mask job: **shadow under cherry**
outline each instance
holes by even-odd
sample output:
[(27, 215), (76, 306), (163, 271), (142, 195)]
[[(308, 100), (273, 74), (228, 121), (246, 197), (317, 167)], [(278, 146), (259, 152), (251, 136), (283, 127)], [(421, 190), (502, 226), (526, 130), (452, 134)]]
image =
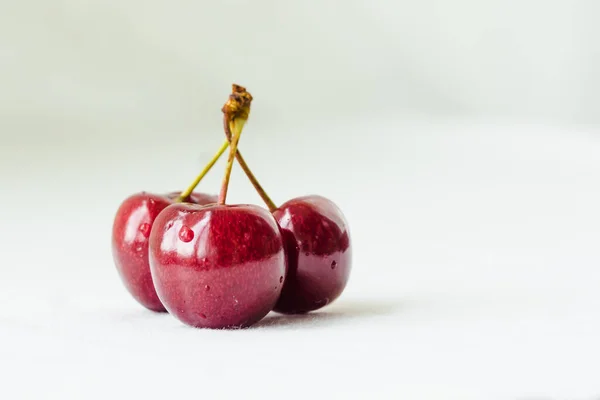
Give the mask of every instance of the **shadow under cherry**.
[(289, 327), (300, 328), (308, 328), (326, 325), (338, 321), (346, 321), (378, 317), (382, 317), (389, 316), (401, 311), (407, 307), (407, 303), (400, 300), (365, 299), (361, 301), (355, 300), (350, 300), (337, 302), (321, 310), (305, 314), (293, 315), (285, 315), (272, 312), (262, 320), (252, 326), (251, 328)]

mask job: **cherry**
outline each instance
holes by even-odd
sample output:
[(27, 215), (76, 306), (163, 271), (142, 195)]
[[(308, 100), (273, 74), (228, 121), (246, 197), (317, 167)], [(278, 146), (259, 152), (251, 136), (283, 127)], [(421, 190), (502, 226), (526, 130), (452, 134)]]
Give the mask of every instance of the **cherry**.
[[(112, 234), (112, 252), (115, 265), (124, 284), (133, 297), (141, 304), (151, 310), (159, 312), (166, 311), (155, 291), (151, 276), (148, 258), (148, 246), (151, 229), (158, 214), (177, 199), (180, 193), (176, 192), (163, 195), (142, 192), (129, 197), (120, 205), (114, 220)], [(217, 197), (200, 193), (193, 193), (185, 200), (193, 203), (200, 204), (216, 203)]]
[(343, 214), (335, 204), (324, 197), (313, 195), (293, 199), (286, 202), (273, 212), (283, 234), (286, 251), (288, 270), (281, 296), (275, 307), (275, 311), (289, 314), (309, 312), (321, 308), (338, 298), (344, 289), (348, 280), (351, 268), (351, 252), (349, 231)]
[(247, 205), (218, 205), (200, 206), (189, 204), (174, 204), (162, 211), (156, 220), (150, 236), (150, 263), (152, 275), (158, 296), (168, 311), (182, 322), (195, 327), (210, 328), (229, 328), (249, 326), (261, 319), (272, 310), (280, 295), (283, 286), (280, 281), (285, 275), (285, 257), (281, 235), (276, 222), (267, 210), (257, 206)]
[(223, 110), (228, 125), (234, 133), (231, 139), (230, 150), (218, 204), (205, 206), (186, 204), (175, 204), (167, 207), (157, 216), (150, 235), (149, 256), (152, 276), (158, 296), (168, 311), (185, 324), (203, 328), (230, 328), (247, 327), (261, 319), (272, 309), (280, 296), (285, 275), (285, 256), (281, 233), (273, 215), (261, 207), (250, 205), (225, 205), (231, 171), (242, 128), (247, 119), (252, 98), (243, 88), (234, 85), (234, 90)]

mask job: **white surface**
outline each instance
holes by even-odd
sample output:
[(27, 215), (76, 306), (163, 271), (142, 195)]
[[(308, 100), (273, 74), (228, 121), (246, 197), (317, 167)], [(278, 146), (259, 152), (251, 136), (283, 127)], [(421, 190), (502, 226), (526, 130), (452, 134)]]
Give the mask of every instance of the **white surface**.
[[(3, 259), (0, 269), (0, 399), (305, 398), (518, 399), (591, 399), (600, 396), (597, 361), (600, 357), (600, 253), (600, 138), (598, 130), (450, 121), (428, 123), (364, 120), (335, 125), (301, 126), (284, 136), (249, 125), (240, 144), (249, 162), (277, 202), (305, 193), (319, 193), (334, 199), (345, 212), (351, 226), (355, 254), (353, 275), (346, 292), (334, 305), (306, 317), (287, 318), (271, 315), (255, 328), (239, 331), (204, 331), (184, 327), (168, 315), (157, 315), (140, 308), (123, 289), (111, 260), (109, 242), (112, 217), (121, 199), (137, 190), (167, 191), (186, 183), (220, 141), (218, 134), (204, 140), (192, 134), (170, 134), (170, 144), (152, 136), (136, 146), (135, 137), (124, 134), (119, 142), (89, 135), (87, 143), (76, 139), (59, 142), (56, 135), (39, 141), (35, 151), (24, 157), (17, 151), (29, 148), (25, 135), (1, 147), (0, 171), (4, 171), (0, 237)], [(258, 202), (258, 199), (237, 168), (233, 180), (230, 201)], [(201, 187), (217, 192), (221, 164)], [(333, 144), (345, 137), (344, 151), (332, 151)], [(193, 149), (205, 147), (200, 158)]]

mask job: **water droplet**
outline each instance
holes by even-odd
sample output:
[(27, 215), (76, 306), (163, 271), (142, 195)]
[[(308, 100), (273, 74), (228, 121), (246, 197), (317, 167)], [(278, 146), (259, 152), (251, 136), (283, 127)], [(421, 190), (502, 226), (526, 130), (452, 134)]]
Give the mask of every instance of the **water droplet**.
[(305, 252), (305, 256), (307, 257), (311, 255), (310, 254), (307, 250), (307, 252)]
[(148, 238), (150, 234), (151, 230), (151, 225), (148, 223), (144, 223), (140, 225), (139, 230), (141, 232), (144, 237)]
[(149, 199), (149, 204), (153, 206), (154, 204), (155, 206), (155, 200), (153, 199)]
[(199, 313), (199, 316), (204, 319), (208, 318), (207, 317), (204, 313)]
[(190, 242), (194, 237), (194, 232), (188, 227), (184, 225), (185, 226), (182, 226), (179, 232), (179, 238), (184, 242)]
[(284, 279), (282, 275), (279, 280), (280, 284), (281, 282), (282, 284)]
[(334, 259), (334, 261), (332, 261), (331, 265), (331, 269), (335, 269), (337, 265), (337, 263)]
[(247, 242), (251, 237), (251, 234), (247, 232), (245, 233), (244, 234), (244, 238)]
[(210, 290), (210, 286), (209, 285), (205, 285), (205, 290), (208, 291)]
[(168, 230), (173, 227), (174, 223), (173, 221), (169, 221), (166, 225), (165, 227), (165, 231)]
[(143, 246), (140, 245), (136, 247), (136, 251), (139, 252), (141, 252), (143, 250)]

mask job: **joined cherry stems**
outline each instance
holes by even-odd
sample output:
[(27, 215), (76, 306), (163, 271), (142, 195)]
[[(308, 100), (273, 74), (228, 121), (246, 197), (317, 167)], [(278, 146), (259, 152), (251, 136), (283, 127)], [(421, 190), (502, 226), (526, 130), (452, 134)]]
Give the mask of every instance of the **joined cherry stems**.
[[(271, 213), (278, 208), (268, 195), (251, 170), (239, 150), (236, 150), (235, 157), (238, 163), (265, 204)], [(228, 143), (233, 143), (233, 138), (235, 134), (235, 122), (233, 121), (225, 113), (223, 121), (224, 130)], [(234, 84), (234, 91), (237, 86), (238, 90), (244, 90), (246, 89)]]
[[(177, 199), (176, 202), (182, 202), (190, 195), (199, 183), (210, 170), (229, 146), (230, 148), (229, 159), (233, 155), (255, 189), (269, 210), (272, 212), (276, 210), (277, 206), (268, 195), (258, 180), (249, 167), (241, 153), (237, 148), (237, 142), (235, 146), (235, 152), (230, 151), (232, 149), (235, 135), (239, 144), (239, 137), (249, 115), (250, 107), (252, 96), (248, 93), (244, 87), (234, 84), (232, 86), (232, 93), (227, 102), (222, 109), (223, 115), (223, 123), (226, 139), (217, 152), (192, 183)], [(221, 196), (224, 196), (223, 205), (227, 195), (227, 188), (222, 185), (218, 203), (221, 204)], [(223, 185), (227, 179), (227, 187), (229, 181), (232, 167), (227, 162), (226, 170), (227, 178), (223, 180)]]
[(231, 138), (228, 137), (230, 151), (227, 161), (223, 180), (218, 200), (218, 205), (225, 205), (232, 168), (237, 149), (243, 128), (249, 116), (252, 99), (251, 94), (247, 92), (245, 88), (234, 84), (232, 88), (232, 92), (222, 109), (224, 114), (224, 118), (228, 123), (232, 132)]

